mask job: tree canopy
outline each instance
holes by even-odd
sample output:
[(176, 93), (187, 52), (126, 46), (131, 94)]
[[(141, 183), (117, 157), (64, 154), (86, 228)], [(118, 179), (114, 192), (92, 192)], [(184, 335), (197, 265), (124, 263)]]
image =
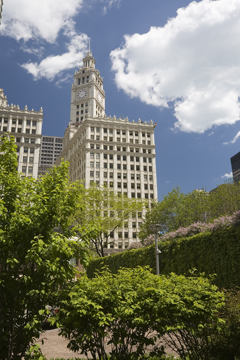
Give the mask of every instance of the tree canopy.
[(221, 185), (209, 192), (203, 189), (199, 190), (195, 190), (189, 193), (185, 194), (181, 192), (179, 187), (174, 188), (170, 193), (163, 197), (163, 200), (156, 204), (152, 210), (146, 214), (145, 220), (142, 227), (139, 235), (141, 239), (145, 239), (151, 232), (149, 226), (152, 224), (161, 224), (162, 226), (161, 232), (164, 233), (176, 230), (181, 227), (186, 227), (197, 222), (209, 222), (220, 216), (226, 215), (230, 215), (240, 209), (240, 184), (237, 184), (229, 182)]
[(98, 230), (91, 239), (91, 248), (100, 256), (104, 256), (104, 249), (110, 244), (114, 244), (114, 232), (115, 230), (123, 227), (128, 221), (130, 219), (136, 215), (136, 212), (142, 212), (145, 203), (138, 199), (130, 199), (123, 194), (115, 193), (110, 189), (103, 186), (91, 185), (88, 189), (82, 186), (81, 182), (74, 183), (75, 190), (80, 199), (78, 208), (73, 217), (73, 221), (76, 225), (87, 228), (93, 226), (97, 227)]
[[(73, 188), (68, 181), (68, 164), (62, 163), (59, 167), (54, 169), (39, 180), (23, 177), (17, 171), (17, 157), (14, 139), (6, 136), (1, 139), (0, 172), (0, 349), (1, 359), (8, 360), (19, 360), (24, 357), (33, 339), (38, 336), (41, 329), (41, 323), (46, 317), (48, 312), (46, 305), (57, 305), (62, 286), (75, 277), (75, 271), (69, 260), (77, 255), (83, 263), (87, 261), (88, 233), (85, 228), (81, 228), (82, 242), (68, 240), (76, 232), (69, 226), (78, 202)], [(61, 228), (61, 233), (55, 231), (56, 226)]]

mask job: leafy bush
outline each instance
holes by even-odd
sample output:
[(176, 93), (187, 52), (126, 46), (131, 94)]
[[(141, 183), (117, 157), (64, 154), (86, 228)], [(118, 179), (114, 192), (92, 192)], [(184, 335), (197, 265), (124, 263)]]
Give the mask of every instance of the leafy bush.
[(156, 355), (160, 358), (165, 352), (164, 347), (157, 345), (157, 341), (163, 337), (166, 343), (185, 360), (193, 354), (199, 355), (193, 359), (209, 360), (208, 355), (209, 336), (214, 329), (215, 333), (223, 322), (218, 316), (218, 312), (224, 304), (224, 295), (205, 278), (192, 276), (188, 278), (172, 274), (168, 276), (155, 276), (147, 269), (138, 267), (130, 270), (120, 270), (115, 276), (105, 269), (94, 278), (90, 279), (83, 275), (76, 283), (69, 285), (58, 314), (58, 320), (61, 327), (61, 334), (70, 340), (68, 346), (72, 351), (79, 351), (83, 354), (91, 353), (93, 359), (107, 359), (106, 345), (111, 345), (110, 355), (113, 360), (137, 359), (145, 354), (149, 346), (153, 346), (152, 355)]

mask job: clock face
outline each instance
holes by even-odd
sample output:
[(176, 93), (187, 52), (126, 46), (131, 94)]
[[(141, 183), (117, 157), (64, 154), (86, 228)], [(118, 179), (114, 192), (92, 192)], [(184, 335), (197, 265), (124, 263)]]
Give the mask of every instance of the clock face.
[(87, 90), (85, 89), (81, 89), (83, 90), (78, 91), (77, 95), (77, 99), (82, 99), (86, 98), (87, 94)]
[(101, 102), (102, 102), (102, 97), (99, 93), (98, 95), (98, 101)]

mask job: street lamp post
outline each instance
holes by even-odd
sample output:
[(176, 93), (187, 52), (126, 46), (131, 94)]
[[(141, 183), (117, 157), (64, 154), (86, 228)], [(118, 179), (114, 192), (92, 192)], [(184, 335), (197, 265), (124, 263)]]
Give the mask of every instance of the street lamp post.
[(161, 225), (159, 224), (154, 224), (149, 226), (150, 230), (154, 232), (152, 233), (155, 233), (155, 248), (156, 264), (156, 275), (159, 275), (159, 255), (161, 252), (158, 248), (158, 234), (161, 228)]

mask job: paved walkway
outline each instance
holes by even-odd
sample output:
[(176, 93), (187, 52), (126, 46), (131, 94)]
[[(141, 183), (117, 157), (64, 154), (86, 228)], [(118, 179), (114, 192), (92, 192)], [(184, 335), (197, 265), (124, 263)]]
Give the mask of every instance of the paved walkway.
[[(59, 358), (65, 359), (74, 358), (72, 359), (77, 358), (86, 359), (88, 358), (84, 355), (79, 354), (81, 353), (75, 353), (71, 351), (67, 348), (68, 340), (61, 336), (58, 336), (58, 329), (52, 329), (54, 330), (49, 330), (44, 333), (40, 338), (40, 339), (44, 339), (44, 343), (45, 344), (41, 345), (42, 353), (46, 356), (47, 360)], [(172, 354), (170, 353), (174, 353), (169, 349), (169, 352), (167, 349), (167, 353)], [(110, 344), (108, 347), (110, 352)]]

